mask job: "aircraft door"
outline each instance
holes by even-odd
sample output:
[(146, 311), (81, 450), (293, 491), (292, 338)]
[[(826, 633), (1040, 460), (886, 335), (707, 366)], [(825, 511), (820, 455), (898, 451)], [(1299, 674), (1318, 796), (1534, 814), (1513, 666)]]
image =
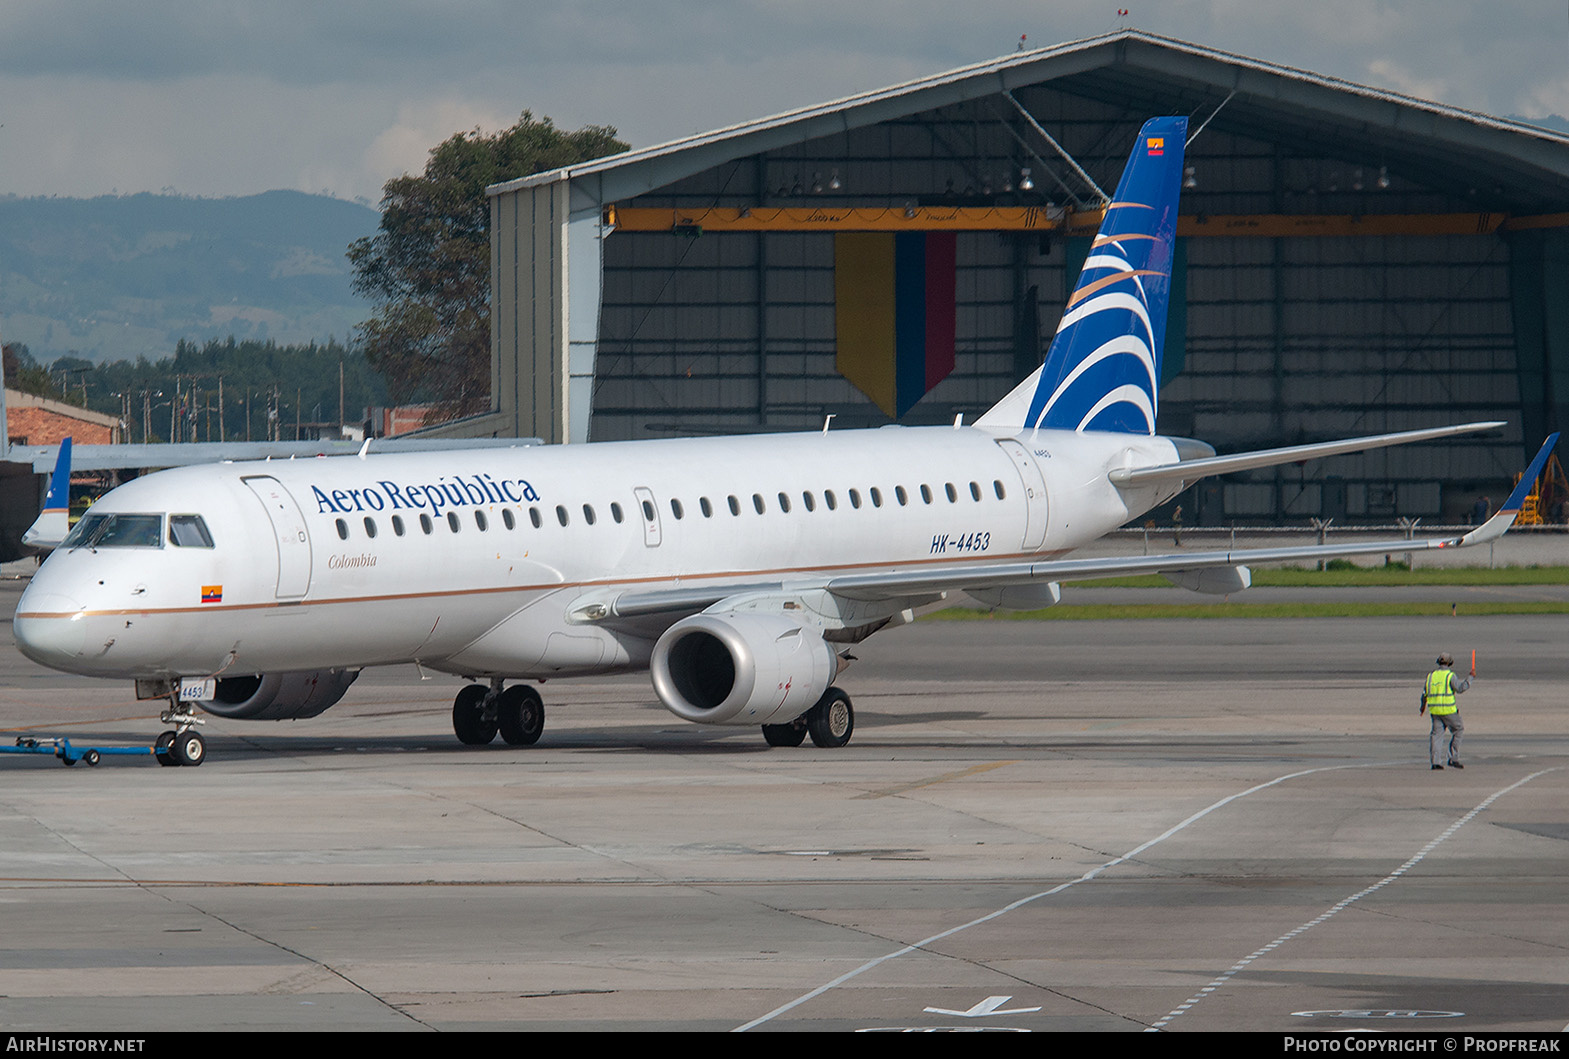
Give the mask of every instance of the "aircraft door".
[(1026, 550), (1038, 549), (1043, 543), (1047, 526), (1047, 501), (1045, 483), (1039, 467), (1032, 456), (1017, 441), (1010, 439), (1000, 439), (996, 442), (1010, 458), (1019, 473), (1026, 500), (1026, 525), (1022, 546)]
[(651, 490), (645, 487), (635, 487), (633, 491), (636, 499), (640, 517), (642, 520), (646, 547), (659, 547), (662, 538), (658, 507)]
[(292, 599), (304, 596), (310, 586), (312, 554), (310, 542), (302, 512), (295, 500), (277, 480), (269, 476), (255, 476), (241, 479), (257, 497), (267, 512), (278, 557), (277, 599)]

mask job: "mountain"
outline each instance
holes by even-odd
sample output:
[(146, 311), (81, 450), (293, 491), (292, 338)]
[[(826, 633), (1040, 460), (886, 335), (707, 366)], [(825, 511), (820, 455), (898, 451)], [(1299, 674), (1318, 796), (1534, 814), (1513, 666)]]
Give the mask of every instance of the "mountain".
[(349, 338), (352, 328), (370, 314), (369, 304), (353, 293), (346, 249), (352, 240), (375, 233), (380, 215), (371, 207), (287, 190), (244, 197), (209, 199), (143, 194), (85, 199), (0, 197), (0, 333), (6, 341), (24, 343), (41, 364), (71, 353), (94, 361), (168, 357), (181, 337), (199, 343), (215, 338), (270, 339), (283, 344)]

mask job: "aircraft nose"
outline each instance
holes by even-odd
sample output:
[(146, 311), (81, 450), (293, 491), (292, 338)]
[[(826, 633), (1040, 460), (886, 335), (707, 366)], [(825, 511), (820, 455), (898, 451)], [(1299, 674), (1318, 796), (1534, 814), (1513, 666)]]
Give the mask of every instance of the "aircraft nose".
[(69, 597), (53, 593), (34, 593), (29, 589), (20, 600), (13, 624), (13, 634), (19, 650), (31, 660), (53, 668), (68, 668), (81, 655), (86, 635), (86, 622), (79, 618), (82, 605)]

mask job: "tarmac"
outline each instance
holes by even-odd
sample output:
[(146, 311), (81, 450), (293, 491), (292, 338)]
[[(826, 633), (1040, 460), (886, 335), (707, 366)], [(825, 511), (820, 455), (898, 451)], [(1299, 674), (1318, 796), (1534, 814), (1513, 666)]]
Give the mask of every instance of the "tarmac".
[[(856, 702), (855, 739), (843, 750), (768, 749), (756, 729), (689, 726), (658, 706), (645, 675), (545, 683), (546, 733), (536, 747), (461, 748), (450, 731), (450, 704), (460, 682), (400, 668), (366, 672), (341, 704), (313, 721), (258, 724), (209, 718), (204, 766), (165, 769), (142, 757), (64, 768), (50, 757), (0, 756), (0, 1031), (127, 1033), (174, 1030), (918, 1030), (1564, 1032), (1569, 1018), (1569, 753), (1564, 692), (1569, 615), (1450, 618), (1069, 622), (925, 621), (868, 639), (838, 682)], [(129, 686), (56, 675), (19, 658), (5, 620), (0, 638), (0, 736), (67, 735), (76, 743), (149, 744), (159, 730), (155, 704), (134, 702)], [(1479, 669), (1462, 705), (1465, 770), (1429, 771), (1419, 685), (1440, 649)], [(20, 584), (0, 582), (0, 613), (11, 614)]]

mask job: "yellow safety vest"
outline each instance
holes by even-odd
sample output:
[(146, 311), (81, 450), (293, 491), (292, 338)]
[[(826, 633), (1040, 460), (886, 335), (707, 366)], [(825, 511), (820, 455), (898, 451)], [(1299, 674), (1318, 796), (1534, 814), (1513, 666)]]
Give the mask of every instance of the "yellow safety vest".
[(1431, 672), (1426, 680), (1425, 699), (1429, 713), (1433, 715), (1445, 715), (1457, 712), (1454, 693), (1451, 686), (1452, 674), (1446, 667)]

